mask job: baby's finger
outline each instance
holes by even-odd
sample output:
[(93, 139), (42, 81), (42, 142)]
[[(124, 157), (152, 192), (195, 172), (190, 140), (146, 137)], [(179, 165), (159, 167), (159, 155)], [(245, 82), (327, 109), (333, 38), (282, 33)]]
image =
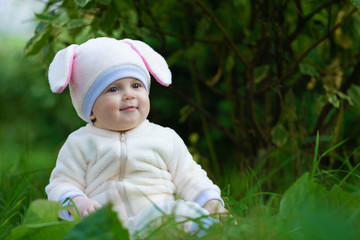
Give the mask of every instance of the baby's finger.
[(82, 217), (87, 217), (89, 215), (89, 211), (87, 210), (82, 213)]
[(101, 208), (102, 207), (97, 201), (94, 206), (94, 207), (96, 210)]
[(88, 213), (91, 214), (91, 213), (96, 211), (95, 206), (93, 206), (88, 209)]

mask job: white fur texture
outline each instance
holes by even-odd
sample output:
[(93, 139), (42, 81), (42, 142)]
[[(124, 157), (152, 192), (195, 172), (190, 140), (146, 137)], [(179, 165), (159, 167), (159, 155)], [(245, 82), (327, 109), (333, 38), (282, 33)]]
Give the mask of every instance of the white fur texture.
[(59, 51), (55, 56), (52, 62), (49, 67), (48, 77), (51, 90), (55, 93), (61, 92), (65, 88), (68, 83), (67, 81), (69, 80), (71, 74), (72, 68), (71, 64), (73, 63), (74, 51), (76, 49), (77, 45), (70, 45), (70, 46), (66, 48)]
[[(54, 169), (51, 175), (50, 182), (46, 189), (49, 200), (57, 201), (68, 192), (83, 194), (103, 205), (111, 201), (114, 205), (114, 209), (125, 224), (130, 216), (127, 210), (132, 209), (132, 216), (136, 215), (144, 208), (154, 203), (170, 200), (174, 200), (174, 194), (187, 201), (195, 201), (199, 195), (205, 191), (211, 190), (215, 191), (220, 199), (220, 189), (207, 177), (207, 173), (195, 162), (181, 138), (171, 129), (162, 127), (146, 120), (136, 128), (125, 133), (125, 143), (119, 138), (119, 133), (97, 128), (90, 123), (71, 134), (61, 149)], [(123, 200), (128, 198), (128, 202)]]

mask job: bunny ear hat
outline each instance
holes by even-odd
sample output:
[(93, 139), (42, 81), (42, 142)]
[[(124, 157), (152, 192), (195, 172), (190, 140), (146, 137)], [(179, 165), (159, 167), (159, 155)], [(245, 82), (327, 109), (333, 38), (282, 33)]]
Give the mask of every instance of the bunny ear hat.
[(72, 102), (79, 116), (85, 121), (90, 122), (90, 116), (94, 103), (98, 97), (109, 84), (119, 79), (129, 77), (135, 78), (141, 81), (149, 93), (151, 79), (150, 74), (162, 85), (167, 86), (171, 85), (171, 73), (165, 60), (163, 57), (142, 41), (127, 39), (119, 40), (104, 37), (92, 39), (80, 45), (71, 45), (57, 53), (49, 67), (48, 77), (51, 90), (55, 93), (60, 93), (69, 85)]

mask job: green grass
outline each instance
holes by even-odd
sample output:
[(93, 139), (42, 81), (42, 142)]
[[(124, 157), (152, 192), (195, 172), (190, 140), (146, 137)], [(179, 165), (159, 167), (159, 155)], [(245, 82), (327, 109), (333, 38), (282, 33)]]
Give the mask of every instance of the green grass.
[[(351, 154), (336, 157), (341, 164), (338, 169), (320, 169), (321, 161), (342, 145), (345, 140), (319, 154), (319, 137), (317, 137), (314, 152), (313, 162), (310, 169), (295, 181), (283, 183), (288, 188), (280, 193), (278, 188), (273, 191), (265, 191), (266, 185), (269, 181), (279, 182), (295, 178), (288, 175), (279, 179), (277, 175), (286, 171), (296, 157), (292, 156), (281, 160), (281, 164), (275, 164), (264, 173), (265, 169), (260, 167), (253, 169), (249, 168), (241, 172), (228, 171), (223, 189), (223, 196), (231, 216), (208, 229), (204, 229), (206, 234), (200, 239), (277, 239), (293, 239), (297, 240), (318, 239), (360, 239), (360, 190), (358, 184), (360, 182), (359, 165), (351, 163), (350, 159), (360, 148), (355, 149)], [(45, 196), (43, 189), (47, 182), (53, 164), (54, 153), (40, 150), (31, 150), (24, 148), (26, 152), (18, 155), (18, 159), (11, 164), (2, 163), (0, 177), (0, 239), (128, 239), (128, 233), (121, 225), (111, 207), (107, 206), (84, 219), (77, 216), (73, 222), (61, 221), (56, 213), (62, 208), (61, 204), (44, 200)], [(198, 239), (197, 234), (191, 235), (183, 231), (181, 223), (178, 223), (169, 215), (162, 225), (157, 228), (148, 229), (149, 235), (144, 239)]]

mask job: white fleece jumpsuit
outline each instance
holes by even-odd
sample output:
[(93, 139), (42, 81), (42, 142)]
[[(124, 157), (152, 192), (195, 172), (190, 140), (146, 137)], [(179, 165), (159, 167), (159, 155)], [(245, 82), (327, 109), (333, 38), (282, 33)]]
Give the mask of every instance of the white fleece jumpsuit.
[(50, 182), (46, 188), (49, 200), (63, 201), (68, 197), (82, 195), (97, 201), (102, 205), (112, 201), (115, 210), (125, 226), (127, 226), (129, 218), (133, 218), (138, 215), (141, 210), (155, 203), (173, 202), (176, 196), (186, 201), (197, 202), (202, 207), (209, 199), (217, 199), (221, 200), (219, 188), (208, 178), (206, 173), (193, 159), (182, 139), (171, 129), (156, 125), (146, 120), (136, 128), (124, 133), (115, 132), (97, 128), (91, 123), (70, 134), (59, 153), (56, 165), (50, 177)]

